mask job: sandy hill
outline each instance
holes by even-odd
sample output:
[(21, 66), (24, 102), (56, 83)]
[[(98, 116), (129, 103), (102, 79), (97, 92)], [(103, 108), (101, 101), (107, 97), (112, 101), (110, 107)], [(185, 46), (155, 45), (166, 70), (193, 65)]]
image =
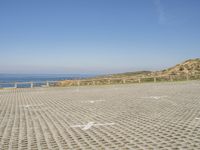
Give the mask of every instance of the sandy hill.
[(196, 58), (198, 59), (191, 59), (184, 62), (180, 64), (178, 64), (175, 66), (167, 69), (160, 72), (159, 73), (166, 75), (175, 75), (190, 74), (199, 74), (200, 72), (200, 58)]
[(108, 76), (102, 76), (97, 78), (106, 77), (114, 78), (127, 77), (138, 77), (155, 76), (161, 76), (172, 75), (176, 75), (193, 74), (200, 74), (200, 58), (196, 58), (198, 59), (190, 59), (182, 63), (178, 64), (173, 67), (160, 71), (150, 72), (152, 71), (147, 71), (131, 72), (117, 74), (113, 74)]
[[(169, 81), (169, 76), (171, 81), (172, 77), (174, 81), (175, 80), (186, 80), (186, 76), (188, 80), (189, 79), (200, 79), (200, 58), (196, 58), (198, 59), (191, 59), (179, 64), (178, 64), (175, 66), (164, 70), (152, 72), (153, 71), (145, 71), (131, 72), (116, 74), (107, 75), (94, 77), (95, 78), (87, 78), (79, 81), (77, 80), (68, 80), (62, 81), (60, 82), (60, 86), (86, 85), (94, 85), (94, 80), (96, 85), (111, 84), (116, 84), (124, 82), (125, 77), (127, 79), (125, 83), (133, 83), (138, 82), (138, 79), (156, 79), (153, 77), (157, 77), (156, 80), (165, 81)], [(133, 81), (127, 81), (128, 80), (132, 79), (131, 80)], [(147, 80), (147, 81), (151, 81), (150, 80)], [(154, 81), (155, 80), (151, 80), (152, 81)], [(141, 81), (144, 82), (146, 81)]]

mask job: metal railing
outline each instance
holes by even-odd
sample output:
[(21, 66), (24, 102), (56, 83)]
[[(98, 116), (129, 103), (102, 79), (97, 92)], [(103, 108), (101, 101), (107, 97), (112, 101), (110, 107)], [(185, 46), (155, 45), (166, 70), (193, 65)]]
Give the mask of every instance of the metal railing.
[(30, 82), (6, 82), (0, 83), (0, 88), (27, 88), (42, 87), (46, 87), (55, 86), (61, 81), (32, 81)]
[(190, 74), (187, 74), (183, 75), (172, 75), (158, 76), (154, 76), (136, 77), (129, 77), (111, 78), (104, 78), (88, 79), (76, 80), (72, 80), (60, 81), (59, 85), (62, 86), (75, 86), (92, 85), (102, 85), (119, 84), (129, 84), (133, 83), (154, 82), (167, 82), (180, 81), (195, 80), (199, 80), (200, 78), (200, 74), (196, 74), (192, 75)]
[(161, 76), (157, 76), (139, 77), (129, 77), (111, 78), (105, 78), (87, 79), (70, 80), (58, 81), (42, 81), (24, 82), (10, 82), (0, 83), (0, 88), (25, 88), (44, 87), (53, 87), (60, 86), (58, 87), (69, 86), (75, 86), (94, 85), (101, 85), (120, 84), (128, 84), (135, 83), (158, 82), (169, 82), (178, 81), (195, 80), (199, 80), (200, 78), (200, 74), (195, 74), (193, 75), (187, 74), (185, 75), (175, 75)]

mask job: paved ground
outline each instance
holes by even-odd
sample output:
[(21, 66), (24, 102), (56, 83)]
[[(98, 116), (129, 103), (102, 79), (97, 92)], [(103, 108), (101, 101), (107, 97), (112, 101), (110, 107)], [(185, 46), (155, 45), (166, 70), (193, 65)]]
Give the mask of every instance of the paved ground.
[(162, 83), (151, 83), (127, 85), (86, 87), (76, 88), (77, 87), (63, 88), (45, 88), (6, 90), (0, 90), (0, 149), (14, 149), (50, 149), (54, 150), (59, 149), (69, 149), (73, 150), (80, 149), (113, 149), (120, 150), (129, 149), (133, 150), (138, 149), (200, 149), (200, 81), (194, 81), (192, 82)]

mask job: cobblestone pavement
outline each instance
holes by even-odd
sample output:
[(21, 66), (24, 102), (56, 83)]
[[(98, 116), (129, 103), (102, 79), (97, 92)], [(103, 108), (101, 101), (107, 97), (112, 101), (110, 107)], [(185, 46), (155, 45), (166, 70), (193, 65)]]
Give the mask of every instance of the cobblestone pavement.
[(200, 149), (200, 81), (191, 81), (189, 82), (157, 83), (150, 83), (126, 85), (96, 86), (85, 87), (51, 88), (17, 89), (10, 89), (0, 90), (0, 149), (6, 150), (9, 149), (13, 150), (18, 149), (22, 150), (33, 149), (47, 149), (51, 150), (62, 149), (68, 149), (72, 150), (81, 149), (92, 149), (96, 150), (103, 149), (129, 150), (146, 149), (183, 149), (187, 150), (192, 149)]

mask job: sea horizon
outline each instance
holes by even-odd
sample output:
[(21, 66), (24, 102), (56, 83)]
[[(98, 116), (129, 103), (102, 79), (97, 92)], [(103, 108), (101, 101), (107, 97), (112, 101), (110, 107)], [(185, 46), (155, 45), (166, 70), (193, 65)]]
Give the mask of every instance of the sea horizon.
[(23, 74), (25, 73), (21, 74), (16, 74), (12, 73), (14, 74), (8, 73), (0, 73), (0, 83), (4, 83), (19, 82), (31, 82), (48, 81), (55, 81), (68, 80), (84, 78), (96, 76), (98, 74)]

